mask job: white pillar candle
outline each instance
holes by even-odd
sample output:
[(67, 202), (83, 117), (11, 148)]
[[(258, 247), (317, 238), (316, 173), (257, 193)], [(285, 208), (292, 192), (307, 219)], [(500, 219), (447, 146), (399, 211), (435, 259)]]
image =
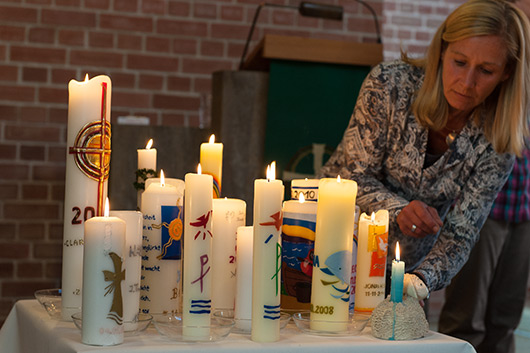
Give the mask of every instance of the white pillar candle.
[(237, 229), (236, 270), (237, 271), (236, 282), (235, 308), (234, 315), (236, 321), (235, 326), (239, 329), (246, 332), (251, 332), (252, 302), (252, 269), (253, 247), (253, 226), (244, 226)]
[(142, 196), (143, 232), (142, 265), (140, 308), (142, 313), (147, 313), (151, 314), (177, 312), (180, 307), (181, 299), (182, 231), (184, 184), (183, 180), (165, 178), (161, 170), (161, 178), (146, 179), (146, 189)]
[(299, 194), (302, 192), (306, 201), (318, 201), (318, 191), (319, 179), (310, 179), (306, 178), (304, 179), (293, 179), (291, 182), (291, 198), (295, 200), (299, 200)]
[(209, 331), (211, 308), (212, 284), (211, 257), (213, 197), (211, 191), (212, 175), (200, 174), (200, 165), (198, 174), (192, 173), (185, 174), (185, 191), (184, 256), (183, 291), (183, 340), (200, 340), (209, 337)]
[(84, 228), (83, 222), (94, 216), (102, 216), (107, 190), (110, 155), (110, 142), (111, 128), (110, 121), (111, 99), (111, 79), (107, 76), (99, 76), (88, 80), (88, 75), (83, 83), (71, 79), (68, 86), (69, 93), (65, 190), (62, 265), (62, 316), (64, 320), (72, 320), (71, 315), (80, 310), (82, 299), (83, 234)]
[(388, 240), (388, 210), (380, 210), (371, 216), (369, 216), (364, 213), (360, 216), (359, 223), (357, 269), (355, 304), (355, 311), (364, 312), (372, 312), (375, 308), (385, 297), (385, 285), (386, 263)]
[(395, 303), (401, 303), (403, 298), (404, 275), (405, 269), (405, 265), (404, 261), (400, 261), (400, 253), (399, 242), (396, 242), (396, 258), (392, 262), (391, 285), (391, 301)]
[(282, 296), (282, 308), (295, 309), (308, 309), (311, 296), (311, 282), (313, 270), (313, 261), (314, 245), (316, 226), (317, 203), (313, 201), (305, 201), (303, 192), (298, 194), (299, 199), (284, 202), (283, 207), (282, 244), (282, 286), (283, 290), (286, 294)]
[(253, 265), (252, 288), (252, 309), (251, 340), (259, 342), (273, 342), (279, 340), (280, 324), (281, 244), (282, 205), (284, 191), (282, 180), (275, 180), (275, 168), (271, 166), (266, 179), (255, 180), (254, 197), (254, 220)]
[(85, 233), (83, 265), (82, 335), (82, 343), (92, 345), (99, 345), (103, 346), (119, 344), (123, 342), (123, 288), (122, 283), (125, 279), (125, 270), (123, 261), (125, 250), (125, 238), (126, 226), (124, 221), (116, 217), (108, 217), (108, 210), (104, 217), (95, 217), (85, 222), (84, 229)]
[(246, 202), (242, 200), (236, 199), (213, 199), (213, 215), (212, 232), (214, 236), (212, 240), (212, 307), (215, 309), (234, 309), (236, 280), (236, 235), (238, 227), (244, 226), (246, 222)]
[(208, 143), (202, 143), (200, 147), (200, 164), (202, 169), (202, 173), (205, 174), (211, 175), (213, 179), (213, 198), (219, 198), (221, 194), (222, 174), (223, 150), (223, 143), (215, 143), (215, 135), (212, 134), (210, 138)]
[[(150, 139), (147, 143), (145, 149), (137, 149), (137, 167), (138, 171), (145, 171), (147, 178), (156, 176), (157, 160), (157, 150), (154, 148), (152, 148), (153, 143), (153, 139)], [(141, 196), (144, 190), (138, 190), (137, 195), (137, 208), (141, 210)], [(140, 183), (145, 183), (145, 179), (139, 176), (137, 182)]]
[(311, 312), (310, 316), (311, 320), (310, 326), (312, 330), (335, 332), (344, 331), (349, 317), (349, 302), (352, 252), (353, 240), (355, 203), (357, 191), (357, 185), (355, 181), (349, 180), (341, 180), (339, 176), (337, 179), (325, 178), (319, 181), (319, 198), (318, 202), (315, 247), (313, 276), (312, 283)]
[(124, 331), (134, 331), (137, 327), (137, 322), (139, 310), (140, 294), (141, 268), (142, 235), (143, 219), (141, 212), (135, 211), (119, 210), (121, 211), (110, 211), (110, 216), (120, 218), (126, 223), (125, 260), (125, 265), (126, 275), (123, 294), (123, 309)]

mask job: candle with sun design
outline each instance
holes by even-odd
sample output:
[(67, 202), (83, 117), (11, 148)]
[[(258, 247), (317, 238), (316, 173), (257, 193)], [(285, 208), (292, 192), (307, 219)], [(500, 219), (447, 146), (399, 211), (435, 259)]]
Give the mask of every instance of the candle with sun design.
[(103, 215), (104, 202), (107, 195), (110, 155), (111, 131), (110, 118), (111, 96), (111, 79), (107, 76), (99, 76), (89, 79), (88, 74), (83, 82), (71, 80), (68, 86), (69, 95), (68, 110), (67, 145), (65, 187), (62, 265), (62, 316), (64, 320), (71, 320), (71, 315), (79, 311), (82, 303), (82, 285), (84, 229), (84, 222), (93, 217)]
[(146, 189), (142, 196), (143, 232), (142, 267), (142, 277), (140, 289), (140, 309), (142, 313), (151, 314), (176, 312), (180, 308), (182, 288), (181, 284), (183, 216), (184, 181), (165, 177), (162, 170), (160, 178), (151, 178), (146, 180)]

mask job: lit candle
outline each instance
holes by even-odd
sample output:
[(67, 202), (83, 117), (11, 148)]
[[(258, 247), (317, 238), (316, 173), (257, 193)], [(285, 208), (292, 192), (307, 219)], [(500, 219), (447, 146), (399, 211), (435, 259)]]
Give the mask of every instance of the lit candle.
[(298, 195), (298, 200), (291, 200), (283, 202), (282, 247), (282, 292), (287, 293), (282, 298), (282, 308), (293, 309), (309, 309), (309, 305), (311, 297), (311, 283), (313, 268), (313, 257), (316, 226), (317, 203), (313, 201), (306, 201), (302, 191)]
[(358, 248), (357, 259), (357, 271), (355, 301), (355, 310), (362, 312), (372, 312), (375, 308), (385, 297), (385, 285), (386, 263), (388, 240), (388, 210), (380, 210), (369, 217), (364, 213), (360, 216), (359, 223)]
[(281, 180), (275, 180), (275, 162), (268, 167), (267, 178), (255, 180), (254, 195), (254, 225), (252, 292), (252, 306), (251, 339), (258, 342), (271, 342), (279, 340), (280, 324), (281, 246), (282, 204), (284, 192), (284, 187)]
[(318, 191), (319, 179), (310, 179), (306, 178), (304, 179), (293, 179), (291, 182), (291, 198), (295, 200), (299, 200), (299, 194), (302, 192), (306, 201), (318, 201)]
[(154, 148), (152, 148), (153, 143), (153, 139), (150, 139), (147, 143), (145, 149), (137, 149), (137, 170), (138, 176), (137, 181), (141, 186), (143, 183), (144, 187), (137, 190), (137, 208), (141, 210), (141, 196), (145, 187), (145, 180), (150, 177), (156, 177), (157, 159), (157, 150)]
[(212, 222), (213, 200), (211, 189), (212, 175), (201, 174), (201, 166), (199, 163), (198, 173), (189, 173), (185, 175), (185, 206), (184, 239), (183, 306), (183, 340), (208, 338), (209, 328), (197, 328), (201, 326), (209, 326), (210, 322), (212, 289), (211, 252), (212, 236)]
[(353, 235), (354, 231), (354, 221), (355, 203), (357, 191), (357, 182), (350, 180), (341, 180), (339, 175), (338, 179), (326, 178), (321, 179), (319, 183), (319, 195), (317, 211), (313, 277), (312, 282), (311, 311), (310, 318), (317, 321), (311, 321), (310, 327), (315, 330), (333, 332), (344, 331), (349, 317), (349, 302)]
[(123, 211), (110, 211), (110, 216), (116, 217), (122, 219), (126, 224), (125, 258), (124, 263), (126, 274), (124, 286), (123, 299), (123, 309), (124, 331), (132, 331), (136, 329), (139, 310), (140, 294), (141, 268), (142, 234), (143, 218), (141, 212), (135, 211)]
[(125, 270), (123, 262), (125, 251), (125, 239), (126, 225), (124, 221), (116, 217), (109, 217), (108, 199), (104, 216), (91, 218), (85, 222), (84, 229), (85, 233), (84, 244), (83, 272), (82, 329), (82, 340), (84, 344), (105, 346), (123, 343), (123, 310), (122, 283), (125, 279)]
[(403, 298), (404, 275), (405, 269), (405, 265), (404, 261), (400, 261), (400, 254), (399, 241), (396, 244), (396, 259), (392, 261), (391, 287), (391, 296), (390, 300), (395, 303), (401, 303)]
[(252, 301), (252, 269), (253, 247), (253, 226), (245, 226), (237, 228), (236, 270), (237, 271), (236, 282), (235, 308), (234, 315), (236, 321), (235, 326), (242, 331), (251, 332)]
[(84, 82), (70, 81), (68, 86), (69, 94), (66, 165), (63, 238), (62, 267), (62, 316), (64, 320), (72, 320), (71, 315), (80, 310), (82, 300), (83, 246), (84, 228), (83, 223), (92, 217), (102, 215), (107, 191), (110, 155), (111, 155), (110, 144), (111, 128), (110, 121), (111, 99), (111, 79), (106, 76), (98, 76), (89, 80), (87, 75)]
[(162, 170), (160, 178), (151, 178), (146, 180), (146, 189), (142, 196), (143, 232), (142, 265), (142, 272), (140, 306), (142, 313), (148, 313), (152, 314), (177, 312), (180, 308), (181, 298), (181, 277), (182, 233), (184, 182), (177, 179), (165, 178)]
[(216, 309), (234, 309), (236, 280), (236, 235), (238, 227), (245, 225), (246, 219), (246, 202), (242, 200), (236, 199), (213, 199), (213, 215), (212, 232), (214, 236), (212, 239), (212, 306)]
[(213, 198), (219, 198), (221, 193), (222, 175), (223, 149), (223, 143), (215, 143), (215, 135), (211, 134), (210, 138), (208, 143), (202, 143), (200, 147), (200, 162), (202, 169), (203, 174), (207, 174), (212, 176), (213, 180)]

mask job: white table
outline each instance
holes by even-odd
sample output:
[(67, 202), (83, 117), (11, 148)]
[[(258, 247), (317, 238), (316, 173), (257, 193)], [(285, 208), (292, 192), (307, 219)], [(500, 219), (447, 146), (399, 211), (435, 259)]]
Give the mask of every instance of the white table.
[(432, 331), (424, 338), (412, 341), (389, 341), (376, 339), (370, 333), (370, 329), (366, 328), (360, 336), (342, 337), (327, 337), (307, 335), (298, 330), (292, 321), (281, 333), (280, 341), (272, 343), (258, 343), (251, 341), (249, 335), (231, 334), (223, 340), (212, 343), (186, 343), (176, 342), (158, 334), (153, 324), (143, 333), (137, 336), (126, 337), (122, 345), (107, 347), (97, 347), (81, 344), (81, 333), (72, 322), (53, 320), (36, 300), (21, 300), (16, 303), (0, 331), (0, 352), (7, 353), (29, 352), (34, 353), (46, 352), (55, 353), (84, 352), (128, 352), (201, 352), (224, 353), (245, 352), (262, 353), (274, 351), (276, 353), (317, 353), (356, 352), (427, 353), (471, 353), (476, 352), (469, 343)]

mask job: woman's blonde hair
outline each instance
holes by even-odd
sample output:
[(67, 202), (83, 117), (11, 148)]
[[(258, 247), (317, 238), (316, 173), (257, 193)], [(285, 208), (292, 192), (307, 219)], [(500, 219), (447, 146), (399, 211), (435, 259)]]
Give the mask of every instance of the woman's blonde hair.
[(452, 12), (438, 29), (429, 47), (426, 57), (422, 59), (412, 59), (402, 52), (402, 58), (411, 64), (423, 67), (425, 71), (425, 79), (412, 106), (413, 112), (421, 124), (435, 130), (440, 130), (446, 125), (448, 116), (448, 104), (443, 93), (441, 56), (449, 43), (476, 36), (497, 35), (504, 39), (508, 52), (507, 69), (510, 77), (501, 82), (491, 95), (473, 111), (471, 118), (478, 124), (483, 123), (485, 135), (498, 153), (508, 152), (520, 155), (525, 145), (525, 141), (529, 134), (530, 74), (530, 24), (524, 13), (504, 0), (469, 0)]

